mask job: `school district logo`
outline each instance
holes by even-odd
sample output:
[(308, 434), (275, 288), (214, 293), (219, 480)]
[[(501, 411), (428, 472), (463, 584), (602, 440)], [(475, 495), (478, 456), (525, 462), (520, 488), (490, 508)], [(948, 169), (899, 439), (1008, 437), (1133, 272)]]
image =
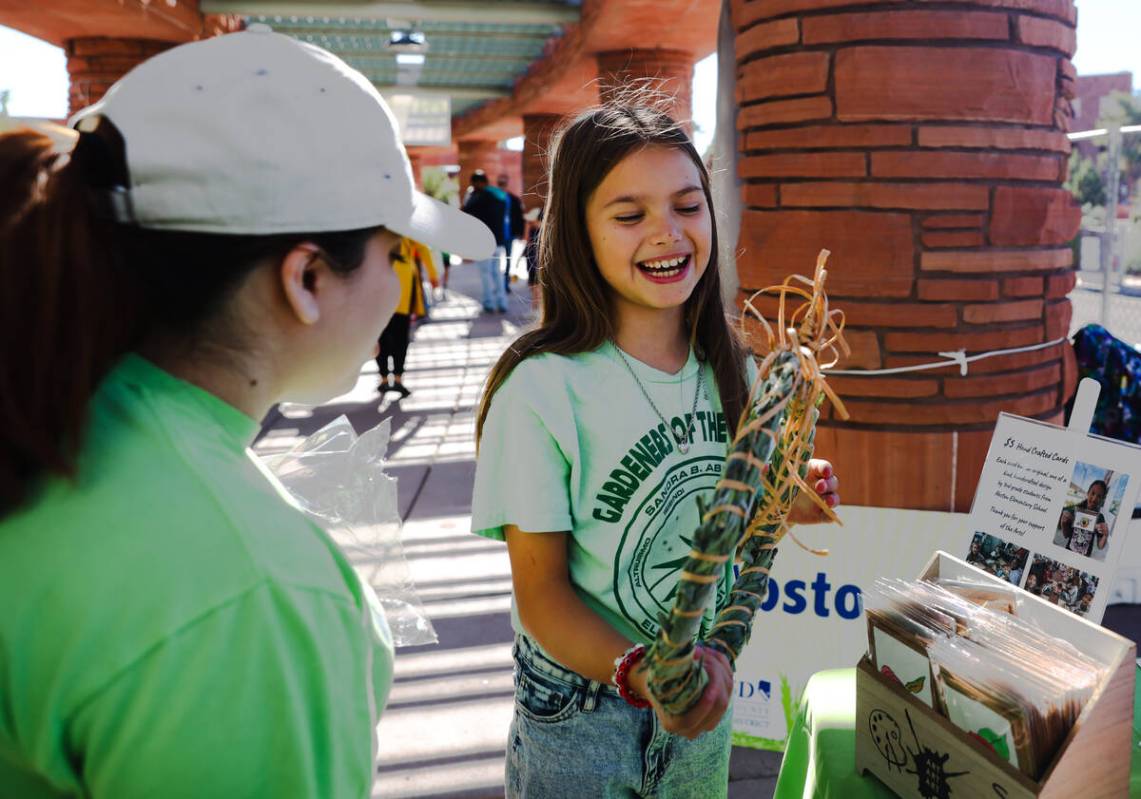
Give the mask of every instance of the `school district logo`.
[[(620, 610), (630, 623), (652, 636), (658, 632), (660, 621), (672, 609), (677, 587), (677, 577), (692, 547), (692, 533), (699, 524), (696, 497), (711, 490), (721, 473), (723, 458), (715, 456), (694, 457), (676, 465), (645, 496), (623, 531), (615, 561), (614, 590)], [(725, 580), (718, 583), (716, 600), (719, 606), (726, 596)], [(709, 619), (708, 613), (701, 632), (703, 636)], [(675, 534), (678, 529), (688, 532), (682, 536)]]

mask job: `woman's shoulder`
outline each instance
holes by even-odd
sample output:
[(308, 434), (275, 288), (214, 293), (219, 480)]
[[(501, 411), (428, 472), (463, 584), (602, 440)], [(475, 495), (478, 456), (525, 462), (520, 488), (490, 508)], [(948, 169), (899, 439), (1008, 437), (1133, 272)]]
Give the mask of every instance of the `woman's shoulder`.
[(0, 522), (9, 551), (31, 560), (52, 556), (56, 577), (79, 584), (109, 580), (113, 586), (116, 574), (131, 573), (134, 582), (160, 592), (185, 583), (188, 591), (201, 596), (201, 576), (186, 566), (195, 563), (211, 573), (210, 589), (226, 595), (265, 578), (319, 584), (312, 587), (333, 587), (339, 582), (334, 563), (317, 569), (323, 550), (321, 532), (296, 508), (287, 503), (246, 451), (228, 446), (202, 428), (202, 439), (194, 446), (180, 446), (160, 419), (147, 417), (104, 400), (100, 402), (74, 480), (50, 479), (27, 505)]

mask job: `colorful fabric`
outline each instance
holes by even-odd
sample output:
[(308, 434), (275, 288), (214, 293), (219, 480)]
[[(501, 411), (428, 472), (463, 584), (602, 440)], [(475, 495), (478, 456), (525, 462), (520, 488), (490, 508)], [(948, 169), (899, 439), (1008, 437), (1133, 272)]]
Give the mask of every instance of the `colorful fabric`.
[[(660, 616), (672, 606), (678, 576), (699, 521), (697, 496), (707, 499), (719, 477), (730, 439), (711, 367), (704, 365), (703, 389), (691, 417), (699, 365), (692, 352), (679, 374), (662, 372), (631, 358), (630, 366), (666, 420), (663, 424), (610, 342), (595, 351), (569, 356), (546, 354), (524, 359), (495, 394), (483, 431), (475, 479), (472, 528), (479, 535), (503, 541), (505, 524), (533, 533), (570, 531), (569, 571), (571, 583), (584, 602), (621, 633), (636, 642), (649, 643), (658, 630)], [(718, 608), (725, 598), (732, 574), (728, 564), (718, 587)], [(687, 453), (680, 452), (674, 436), (687, 430), (694, 440)], [(513, 623), (517, 632), (523, 631), (513, 607)], [(707, 629), (713, 620), (711, 607), (702, 626)]]
[[(1073, 342), (1079, 370), (1079, 378), (1092, 377), (1102, 385), (1090, 432), (1133, 443), (1141, 443), (1141, 352), (1111, 335), (1100, 325), (1092, 324), (1080, 329), (1074, 336)], [(1072, 406), (1072, 398), (1067, 414)]]
[(182, 381), (138, 356), (128, 356), (105, 381), (92, 403), (89, 428), (75, 481), (51, 480), (31, 503), (0, 524), (0, 794), (23, 797), (367, 796), (374, 776), (375, 726), (392, 680), (393, 648), (378, 602), (326, 534), (285, 501), (284, 490), (247, 449), (259, 424), (213, 395)]

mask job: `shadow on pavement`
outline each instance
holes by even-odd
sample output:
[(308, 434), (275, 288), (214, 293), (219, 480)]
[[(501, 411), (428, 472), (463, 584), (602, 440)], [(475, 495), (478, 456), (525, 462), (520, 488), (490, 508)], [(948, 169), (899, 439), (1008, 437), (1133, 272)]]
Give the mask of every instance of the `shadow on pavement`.
[(487, 372), (505, 348), (529, 322), (529, 293), (523, 283), (516, 283), (507, 315), (483, 315), (478, 301), (479, 279), (473, 264), (453, 266), (448, 296), (433, 307), (430, 320), (416, 325), (403, 379), (413, 394), (397, 401), (396, 394), (377, 395), (377, 366), (367, 363), (352, 391), (321, 406), (282, 405), (265, 419), (254, 449), (267, 458), (282, 453), (343, 414), (360, 434), (387, 419), (392, 431), (387, 471), (398, 479), (398, 504), (404, 522), (404, 549), (414, 583), (437, 632), (439, 644), (398, 649), (394, 685), (379, 728), (379, 768), (373, 797), (482, 798), (503, 796), (503, 766), (513, 693), (511, 663), (510, 574), (505, 546), (470, 534), (470, 508), (475, 456), (474, 425), (476, 407)]

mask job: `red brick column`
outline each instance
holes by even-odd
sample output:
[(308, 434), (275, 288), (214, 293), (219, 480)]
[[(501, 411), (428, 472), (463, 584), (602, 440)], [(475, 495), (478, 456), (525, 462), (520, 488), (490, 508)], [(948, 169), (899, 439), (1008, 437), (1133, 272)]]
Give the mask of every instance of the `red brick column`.
[(406, 151), (410, 162), (414, 183), (417, 188), (422, 188), (422, 176), (423, 158), (417, 147), (406, 147)]
[(459, 188), (461, 197), (465, 194), (470, 184), (470, 176), (477, 169), (483, 169), (487, 175), (490, 183), (494, 185), (497, 176), (501, 170), (501, 163), (500, 150), (497, 142), (489, 140), (463, 140), (458, 143), (458, 150), (460, 171), (458, 176)]
[(596, 55), (599, 81), (599, 93), (601, 101), (606, 102), (621, 96), (633, 87), (643, 87), (672, 99), (665, 102), (665, 110), (675, 119), (689, 127), (692, 115), (692, 82), (694, 59), (692, 54), (685, 51), (661, 49), (630, 49), (624, 50), (601, 52)]
[[(938, 361), (940, 352), (963, 349), (969, 354), (1046, 342), (1067, 335), (1072, 310), (1066, 296), (1075, 283), (1067, 241), (1076, 233), (1080, 213), (1061, 186), (1065, 174), (1076, 13), (1071, 0), (949, 0), (937, 9), (841, 0), (733, 0), (738, 70), (740, 173), (745, 182), (739, 277), (746, 291), (777, 283), (790, 273), (810, 274), (819, 248), (831, 249), (828, 289), (833, 305), (846, 311), (852, 355), (842, 367), (876, 369)], [(993, 358), (972, 365), (964, 378), (955, 367), (889, 376), (836, 376), (832, 381), (853, 416), (848, 423), (826, 418), (818, 434), (818, 450), (834, 459), (845, 480), (844, 500), (853, 504), (968, 511), (994, 421), (1001, 410), (1057, 422), (1075, 380), (1072, 352), (1063, 344), (1032, 352)]]
[(520, 195), (525, 209), (544, 206), (547, 194), (548, 174), (549, 164), (547, 158), (551, 137), (564, 117), (557, 114), (527, 114), (522, 117), (524, 132), (524, 147), (522, 157), (522, 180), (523, 194)]
[(488, 175), (494, 185), (501, 173), (507, 175), (508, 181), (507, 189), (512, 193), (521, 197), (523, 183), (522, 174), (522, 152), (500, 148), (499, 153), (500, 164), (497, 173)]
[(132, 68), (148, 58), (174, 46), (176, 42), (142, 39), (92, 37), (71, 39), (65, 42), (65, 51), (68, 58), (67, 67), (70, 76), (69, 115), (98, 101), (114, 83)]

